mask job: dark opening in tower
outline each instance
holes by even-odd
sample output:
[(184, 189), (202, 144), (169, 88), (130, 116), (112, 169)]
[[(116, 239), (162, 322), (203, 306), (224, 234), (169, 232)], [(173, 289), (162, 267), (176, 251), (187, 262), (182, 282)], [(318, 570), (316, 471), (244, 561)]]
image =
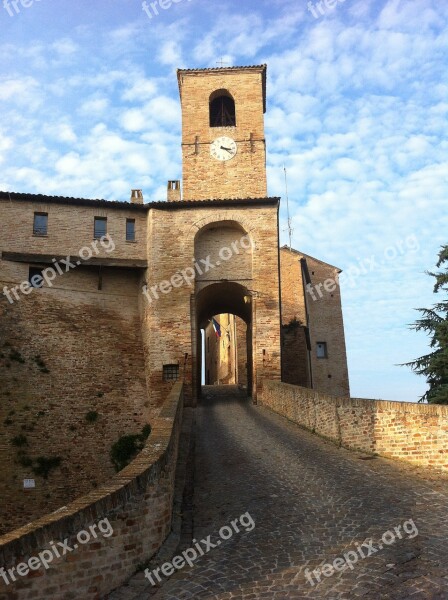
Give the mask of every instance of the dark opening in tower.
[(233, 98), (227, 90), (222, 89), (214, 92), (210, 98), (210, 127), (217, 127), (236, 126), (236, 116), (235, 103)]

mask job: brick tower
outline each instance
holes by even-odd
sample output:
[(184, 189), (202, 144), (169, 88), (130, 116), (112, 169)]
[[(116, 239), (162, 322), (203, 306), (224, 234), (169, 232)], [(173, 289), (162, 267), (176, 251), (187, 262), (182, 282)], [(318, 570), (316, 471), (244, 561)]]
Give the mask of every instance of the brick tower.
[[(149, 388), (156, 404), (163, 398), (171, 382), (163, 379), (163, 367), (180, 364), (180, 376), (184, 379), (187, 399), (194, 401), (200, 395), (202, 354), (201, 330), (205, 330), (213, 316), (226, 313), (238, 316), (246, 324), (247, 370), (247, 388), (255, 400), (264, 377), (280, 378), (280, 323), (278, 210), (279, 198), (267, 198), (266, 155), (264, 132), (264, 115), (266, 108), (266, 65), (260, 66), (178, 70), (178, 79), (182, 112), (182, 146), (183, 170), (182, 195), (178, 182), (168, 182), (168, 202), (158, 203), (151, 212), (150, 243), (151, 255), (147, 281), (155, 283), (164, 280), (192, 265), (213, 264), (213, 268), (203, 272), (196, 269), (194, 283), (174, 289), (147, 307), (148, 336), (154, 338), (154, 344), (148, 340), (147, 370), (151, 373)], [(238, 245), (244, 235), (250, 242), (244, 250)], [(181, 327), (172, 321), (175, 315), (181, 315), (184, 320)]]
[(206, 69), (178, 70), (178, 78), (182, 109), (182, 143), (184, 200), (200, 200), (212, 198), (261, 198), (267, 195), (265, 138), (264, 133), (264, 113), (266, 109), (266, 65), (261, 66)]

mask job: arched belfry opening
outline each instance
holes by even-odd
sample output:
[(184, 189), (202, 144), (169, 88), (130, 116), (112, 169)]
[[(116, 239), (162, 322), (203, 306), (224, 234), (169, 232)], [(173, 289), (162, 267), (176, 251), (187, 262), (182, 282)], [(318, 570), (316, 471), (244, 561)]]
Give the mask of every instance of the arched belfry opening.
[(210, 127), (225, 127), (236, 126), (236, 110), (234, 98), (226, 89), (220, 89), (211, 94), (209, 103), (210, 109)]
[(249, 396), (255, 397), (254, 383), (255, 379), (254, 352), (255, 337), (254, 333), (255, 297), (252, 290), (253, 254), (253, 242), (251, 237), (240, 224), (235, 221), (211, 222), (199, 230), (195, 238), (195, 260), (202, 272), (196, 276), (195, 292), (192, 298), (192, 322), (193, 390), (194, 397), (199, 398), (201, 394), (202, 384), (211, 385), (234, 384), (246, 389)]

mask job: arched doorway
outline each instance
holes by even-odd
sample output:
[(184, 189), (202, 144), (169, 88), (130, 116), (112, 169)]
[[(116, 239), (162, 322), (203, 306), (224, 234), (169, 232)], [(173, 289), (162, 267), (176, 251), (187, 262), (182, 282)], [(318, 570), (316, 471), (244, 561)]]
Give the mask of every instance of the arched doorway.
[(251, 289), (252, 283), (253, 242), (248, 232), (237, 221), (220, 221), (209, 223), (199, 230), (195, 237), (195, 262), (201, 267), (195, 281), (195, 292), (192, 296), (191, 314), (192, 318), (193, 398), (199, 398), (201, 394), (201, 375), (203, 352), (201, 330), (205, 330), (216, 315), (226, 314), (236, 316), (246, 324), (246, 338), (244, 346), (247, 353), (245, 363), (248, 394), (255, 400), (256, 392), (254, 384), (255, 379), (254, 345), (255, 341), (254, 328), (255, 296)]
[(196, 399), (201, 396), (201, 378), (203, 345), (201, 335), (201, 330), (205, 329), (212, 318), (217, 315), (224, 313), (234, 315), (243, 320), (246, 325), (246, 335), (245, 346), (247, 353), (245, 362), (247, 366), (247, 390), (249, 395), (255, 398), (254, 379), (254, 356), (253, 315), (255, 299), (247, 288), (237, 283), (223, 281), (205, 287), (197, 293), (195, 305), (196, 319), (195, 352), (195, 371), (193, 375), (193, 386)]

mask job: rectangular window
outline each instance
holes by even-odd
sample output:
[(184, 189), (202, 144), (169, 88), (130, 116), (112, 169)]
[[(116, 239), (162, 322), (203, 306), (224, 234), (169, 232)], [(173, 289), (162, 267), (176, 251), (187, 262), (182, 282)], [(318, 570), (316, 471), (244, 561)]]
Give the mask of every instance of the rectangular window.
[(44, 213), (36, 212), (34, 214), (33, 231), (33, 235), (40, 236), (46, 236), (48, 229), (48, 213)]
[(42, 272), (43, 270), (42, 268), (34, 267), (29, 267), (29, 273), (28, 280), (32, 288), (41, 288), (43, 284)]
[(167, 365), (163, 365), (163, 380), (166, 381), (177, 381), (179, 378), (179, 365), (177, 364), (171, 364)]
[(135, 219), (127, 219), (126, 222), (126, 241), (135, 241)]
[(317, 358), (328, 358), (327, 343), (325, 342), (317, 342), (317, 347), (316, 345), (317, 351)]
[(94, 220), (94, 238), (96, 239), (100, 239), (105, 236), (106, 236), (107, 232), (107, 218), (105, 217), (95, 217)]

